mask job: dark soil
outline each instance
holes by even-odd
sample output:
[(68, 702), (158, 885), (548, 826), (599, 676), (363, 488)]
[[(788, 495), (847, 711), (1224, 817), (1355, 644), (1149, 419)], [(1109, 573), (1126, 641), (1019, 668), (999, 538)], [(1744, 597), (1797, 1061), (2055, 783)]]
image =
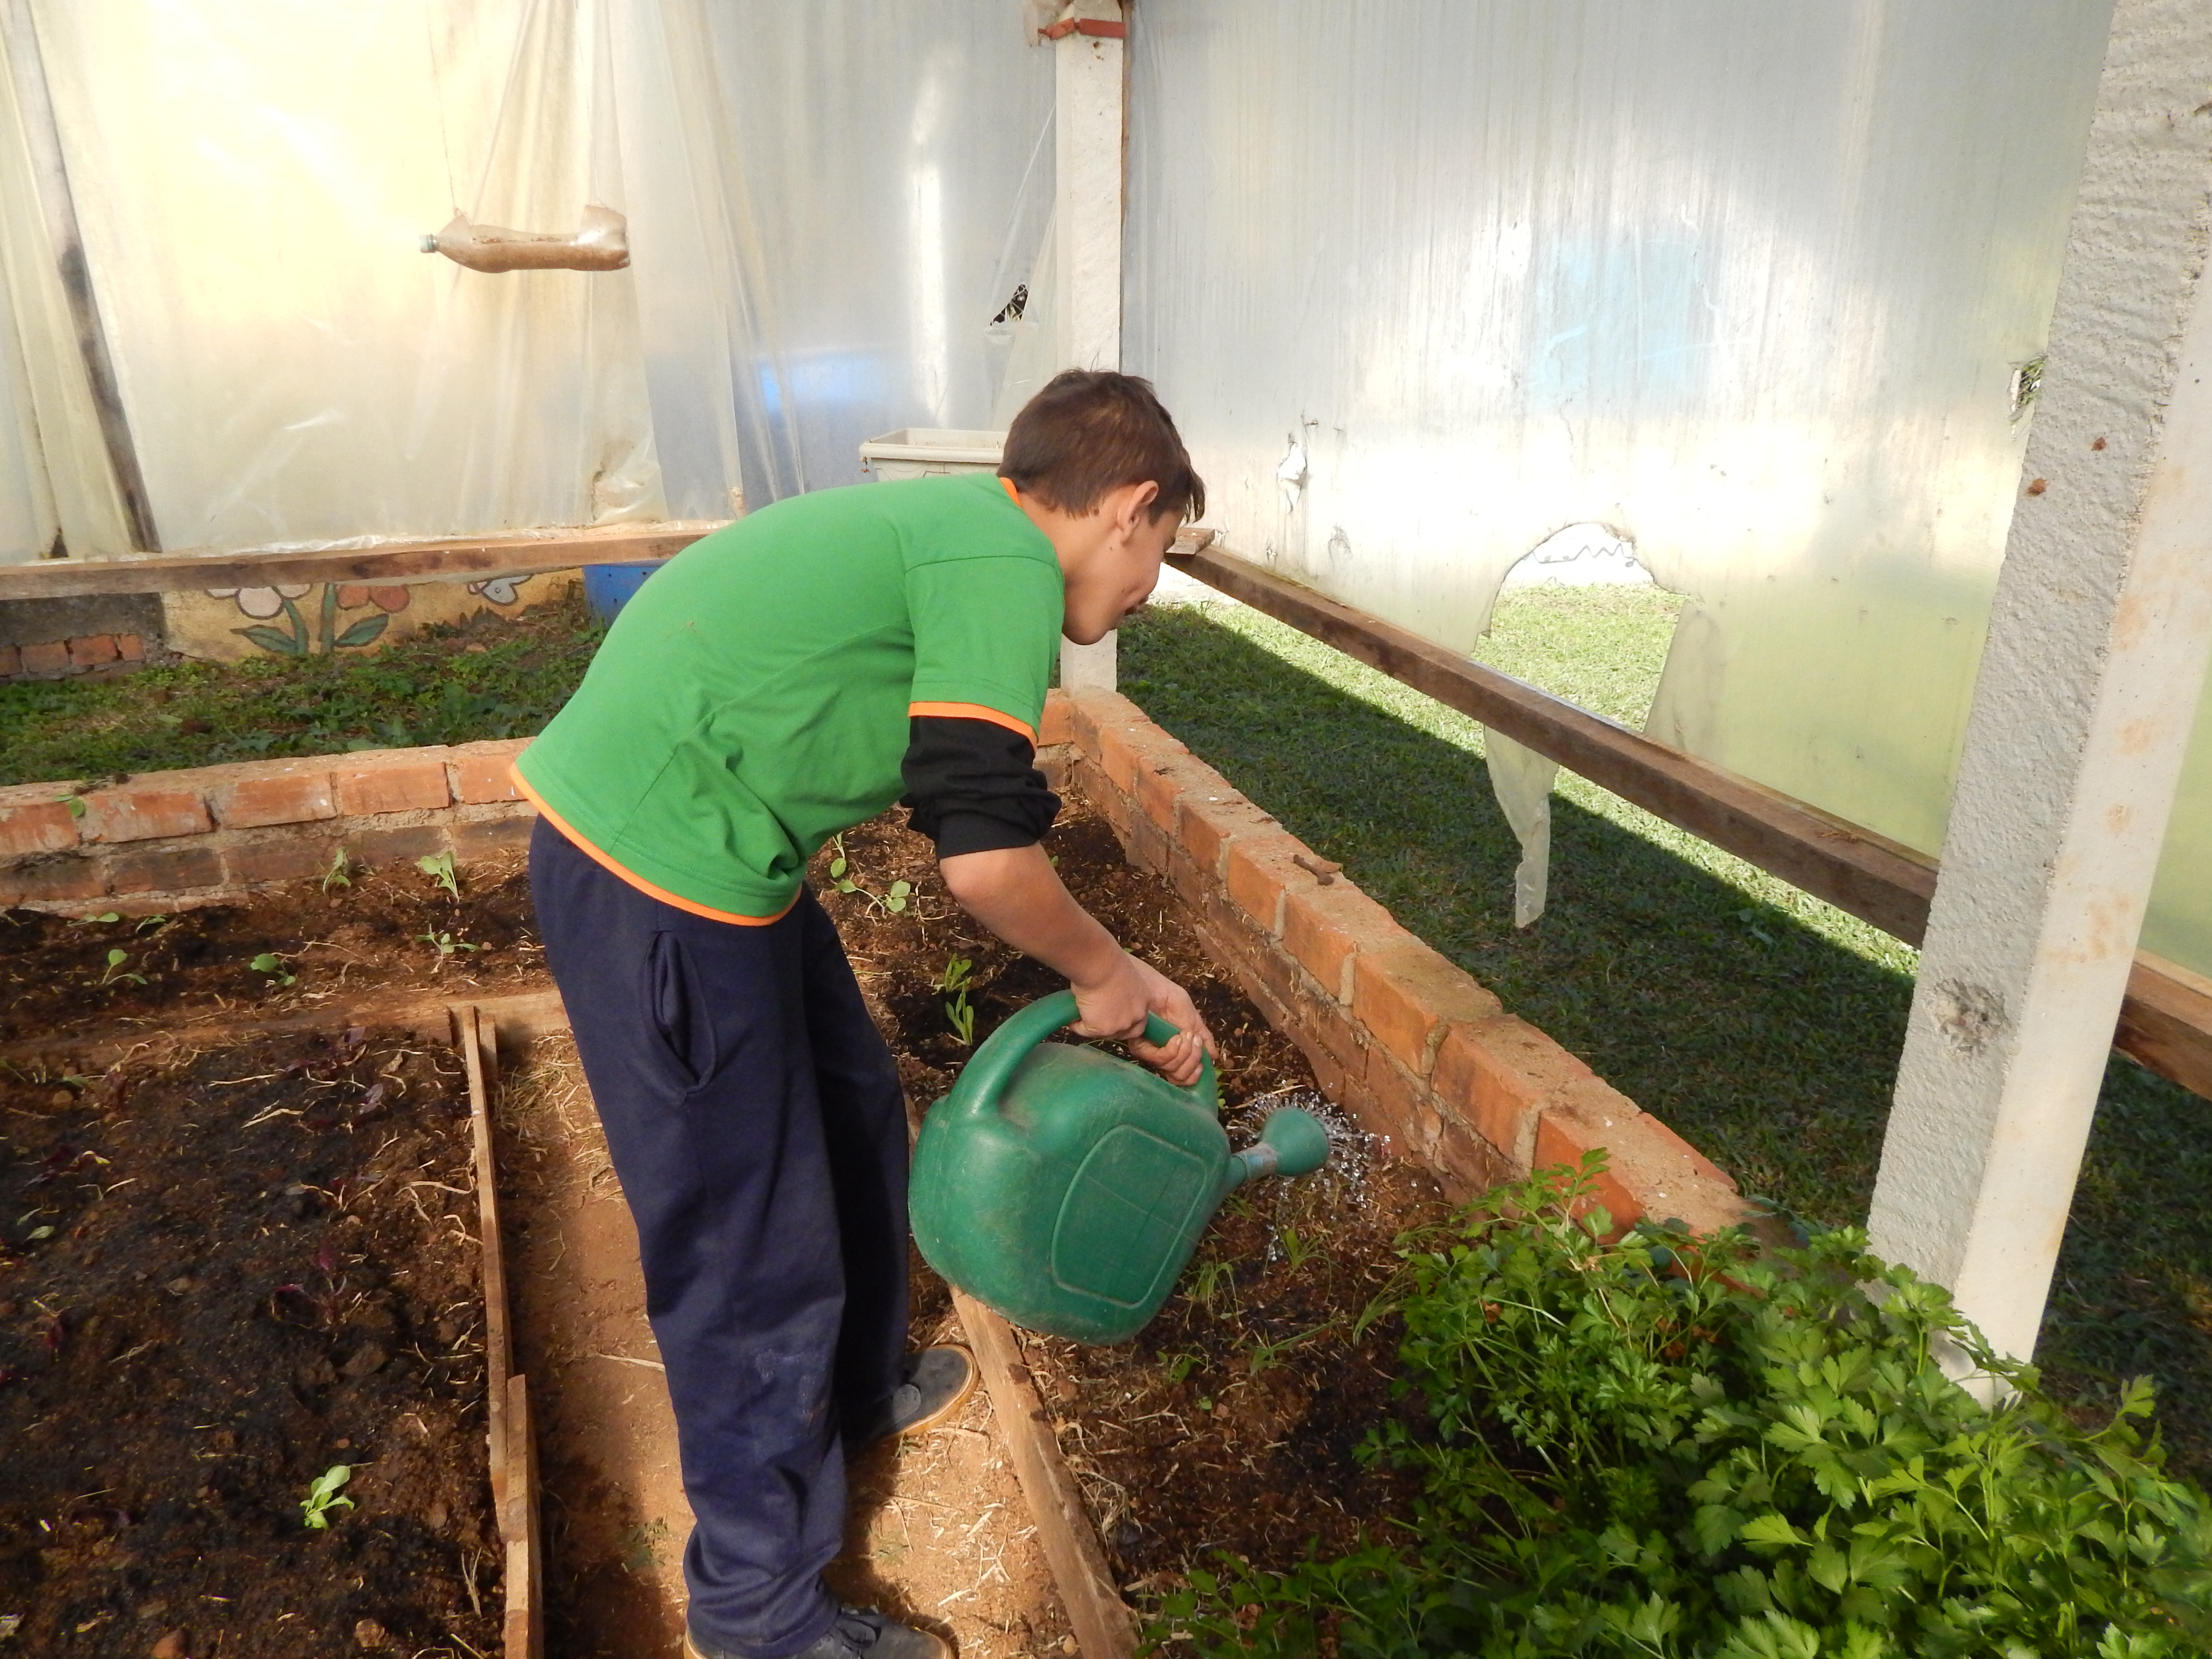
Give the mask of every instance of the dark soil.
[[(1109, 825), (1073, 799), (1047, 844), (1072, 892), (1124, 943), (1188, 989), (1221, 1048), (1218, 1074), (1233, 1145), (1247, 1144), (1273, 1106), (1295, 1103), (1329, 1122), (1334, 1150), (1328, 1169), (1295, 1182), (1265, 1182), (1231, 1196), (1163, 1313), (1132, 1342), (1104, 1349), (1024, 1334), (1025, 1354), (1121, 1583), (1142, 1601), (1171, 1586), (1212, 1551), (1225, 1548), (1262, 1565), (1289, 1566), (1314, 1540), (1334, 1553), (1404, 1511), (1413, 1486), (1356, 1455), (1368, 1432), (1395, 1410), (1389, 1380), (1399, 1335), (1395, 1318), (1358, 1323), (1400, 1265), (1393, 1243), (1404, 1231), (1443, 1219), (1449, 1207), (1425, 1173), (1376, 1158), (1370, 1143), (1322, 1100), (1296, 1045), (1272, 1027), (1206, 952), (1164, 881), (1127, 865)], [(813, 878), (843, 937), (917, 1108), (941, 1098), (971, 1050), (955, 1035), (939, 984), (951, 957), (971, 961), (975, 1037), (1064, 981), (983, 933), (944, 894), (927, 842), (899, 826), (893, 813), (846, 835), (847, 878), (866, 891), (837, 894), (824, 859)], [(944, 1293), (927, 1271), (915, 1276), (918, 1322), (941, 1306)], [(874, 901), (901, 880), (914, 890), (902, 914)]]
[[(0, 912), (0, 1042), (117, 1025), (179, 1024), (192, 1017), (270, 1016), (414, 988), (465, 1000), (471, 992), (519, 990), (546, 981), (522, 857), (519, 856), (470, 864), (459, 872), (458, 900), (411, 861), (377, 869), (351, 866), (347, 885), (306, 880), (277, 886), (245, 903), (211, 905), (161, 917), (118, 915), (100, 901), (88, 902), (79, 920), (23, 910)], [(265, 954), (276, 959), (258, 969), (252, 964)]]
[[(483, 1321), (466, 1091), (457, 1059), (354, 1030), (337, 1038), (287, 1037), (147, 1061), (90, 1080), (0, 1071), (0, 1650), (38, 1655), (297, 1659), (301, 1655), (488, 1656), (496, 1651), (502, 1593), (484, 1446)], [(353, 1471), (325, 1530), (303, 1524), (309, 1483), (339, 1463)]]

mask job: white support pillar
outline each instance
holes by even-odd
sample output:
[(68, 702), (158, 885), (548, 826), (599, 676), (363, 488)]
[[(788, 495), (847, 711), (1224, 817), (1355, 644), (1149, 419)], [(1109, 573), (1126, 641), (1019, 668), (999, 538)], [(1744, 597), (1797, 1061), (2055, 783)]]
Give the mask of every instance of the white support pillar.
[(2025, 1358), (2033, 1348), (2212, 641), (2212, 310), (2204, 281), (2212, 187), (2212, 37), (2196, 0), (2118, 0), (2025, 466), (1974, 698), (1869, 1228), (1876, 1251), (1947, 1285), (1998, 1352)]
[[(1055, 309), (1067, 368), (1119, 369), (1121, 352), (1122, 222), (1124, 208), (1125, 24), (1121, 0), (1073, 0), (1049, 30), (1055, 58)], [(1116, 641), (1111, 634), (1093, 646), (1063, 641), (1060, 666), (1063, 685), (1113, 690), (1116, 683)]]

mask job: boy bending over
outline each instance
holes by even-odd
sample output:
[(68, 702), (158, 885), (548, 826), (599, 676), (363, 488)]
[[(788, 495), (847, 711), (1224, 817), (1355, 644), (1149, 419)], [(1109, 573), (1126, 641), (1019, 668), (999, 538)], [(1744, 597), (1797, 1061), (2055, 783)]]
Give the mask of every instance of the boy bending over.
[[(1012, 422), (1000, 471), (825, 490), (778, 502), (685, 549), (627, 603), (574, 696), (518, 763), (519, 786), (538, 807), (530, 873), (543, 939), (638, 1232), (651, 1322), (665, 1368), (695, 1528), (686, 1548), (687, 1650), (697, 1659), (944, 1659), (942, 1640), (837, 1601), (819, 1577), (842, 1544), (846, 1455), (884, 1435), (921, 1431), (950, 1416), (975, 1387), (974, 1361), (957, 1347), (907, 1353), (908, 1140), (901, 1085), (831, 924), (803, 882), (807, 860), (832, 836), (904, 799), (956, 902), (1002, 939), (1069, 978), (1087, 1035), (1119, 1038), (1176, 1084), (1194, 1082), (1210, 1039), (1186, 992), (1129, 954), (1066, 892), (1039, 844), (1060, 806), (1032, 762), (1059, 637), (1096, 642), (1150, 594), (1177, 526), (1203, 512), (1204, 491), (1169, 416), (1143, 380), (1079, 370), (1053, 380)], [(1148, 1012), (1178, 1028), (1164, 1048), (1141, 1042)]]

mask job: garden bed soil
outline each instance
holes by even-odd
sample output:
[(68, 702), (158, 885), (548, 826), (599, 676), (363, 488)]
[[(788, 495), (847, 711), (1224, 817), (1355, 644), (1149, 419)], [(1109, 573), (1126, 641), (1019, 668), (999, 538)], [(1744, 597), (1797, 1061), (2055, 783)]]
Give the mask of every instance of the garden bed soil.
[[(504, 1596), (484, 1439), (484, 1328), (467, 1085), (451, 1052), (355, 1029), (333, 1037), (290, 1036), (143, 1058), (92, 1079), (0, 1069), (0, 1650), (42, 1655), (292, 1659), (303, 1653), (387, 1653), (415, 1659), (496, 1653)], [(339, 1463), (352, 1469), (326, 1530), (307, 1528), (301, 1503), (316, 1478)]]
[[(1140, 1607), (1218, 1549), (1262, 1565), (1289, 1566), (1315, 1541), (1339, 1552), (1406, 1510), (1414, 1489), (1387, 1468), (1364, 1466), (1357, 1449), (1377, 1423), (1411, 1407), (1391, 1398), (1397, 1322), (1385, 1313), (1362, 1322), (1396, 1272), (1401, 1235), (1446, 1218), (1450, 1208), (1427, 1172), (1392, 1160), (1320, 1097), (1297, 1045), (1270, 1025), (1205, 950), (1164, 880), (1128, 866), (1109, 824), (1073, 798), (1047, 843), (1070, 890), (1124, 943), (1188, 989), (1220, 1047), (1218, 1073), (1232, 1144), (1246, 1145), (1273, 1108), (1291, 1103), (1315, 1112), (1330, 1127), (1333, 1158), (1324, 1171), (1291, 1182), (1266, 1181), (1231, 1196), (1163, 1313), (1132, 1342), (1102, 1349), (1024, 1334), (1023, 1351), (1121, 1585)], [(836, 892), (825, 863), (813, 872), (918, 1110), (942, 1096), (972, 1050), (956, 1034), (940, 986), (950, 957), (969, 961), (976, 1038), (1062, 981), (982, 932), (944, 895), (929, 845), (890, 815), (848, 833), (842, 844), (854, 893)], [(902, 880), (912, 889), (902, 912), (882, 902)]]
[(76, 919), (20, 909), (0, 913), (0, 1043), (179, 1024), (193, 1013), (264, 1019), (412, 989), (445, 1000), (463, 1000), (548, 984), (532, 918), (524, 857), (516, 854), (470, 863), (457, 874), (458, 897), (411, 860), (375, 869), (350, 866), (345, 885), (311, 879), (277, 885), (242, 903), (214, 903), (163, 915), (122, 915), (104, 901), (88, 901)]

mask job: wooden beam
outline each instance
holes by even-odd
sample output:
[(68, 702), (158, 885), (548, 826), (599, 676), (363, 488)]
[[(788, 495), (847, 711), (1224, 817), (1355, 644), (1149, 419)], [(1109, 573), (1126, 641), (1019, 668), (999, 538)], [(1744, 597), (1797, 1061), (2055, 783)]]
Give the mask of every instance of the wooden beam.
[(652, 563), (665, 559), (721, 526), (713, 521), (679, 521), (654, 526), (568, 531), (556, 534), (444, 539), (342, 550), (219, 552), (110, 559), (63, 559), (0, 566), (0, 601), (331, 582), (391, 585), (434, 580), (471, 580), (490, 575), (537, 574), (589, 565)]
[[(1937, 864), (1925, 854), (1662, 744), (1221, 550), (1201, 531), (1178, 541), (1168, 556), (1172, 566), (1474, 718), (1661, 817), (1908, 943), (1920, 943), (1935, 888)], [(2212, 1098), (2212, 982), (2145, 953), (2137, 957), (2115, 1041), (2143, 1065), (2201, 1095)]]
[(1075, 1479), (1064, 1461), (1051, 1422), (1035, 1391), (1014, 1331), (999, 1314), (956, 1288), (952, 1292), (954, 1305), (990, 1395), (992, 1405), (1076, 1639), (1081, 1659), (1130, 1659), (1137, 1646), (1135, 1620), (1118, 1591)]

